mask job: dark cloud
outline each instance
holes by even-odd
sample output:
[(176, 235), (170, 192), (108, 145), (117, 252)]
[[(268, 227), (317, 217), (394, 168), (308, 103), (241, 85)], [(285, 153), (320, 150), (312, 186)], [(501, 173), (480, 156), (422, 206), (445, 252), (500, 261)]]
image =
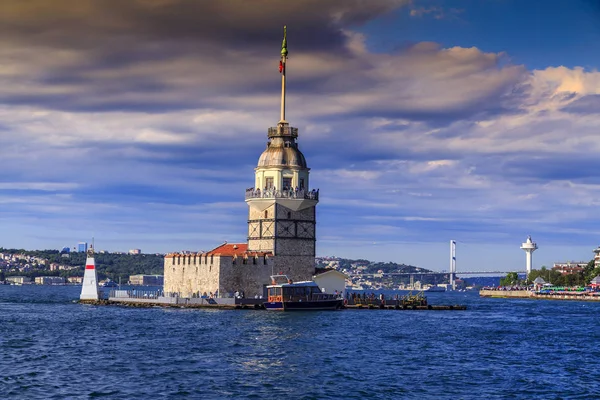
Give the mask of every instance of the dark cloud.
[[(64, 47), (112, 53), (122, 48), (123, 43), (130, 44), (132, 40), (140, 43), (156, 41), (174, 46), (164, 46), (162, 50), (168, 52), (182, 43), (217, 43), (228, 48), (258, 47), (262, 45), (271, 47), (280, 43), (282, 25), (287, 24), (294, 39), (294, 46), (298, 49), (330, 49), (339, 46), (344, 40), (339, 28), (359, 25), (399, 7), (408, 1), (394, 0), (369, 1), (363, 0), (332, 0), (324, 2), (317, 0), (290, 1), (270, 0), (207, 0), (203, 1), (189, 0), (54, 0), (50, 2), (43, 0), (4, 0), (0, 5), (0, 32), (4, 38), (57, 47)], [(133, 53), (138, 48), (130, 48)]]
[[(43, 0), (5, 0), (0, 3), (0, 42), (6, 53), (3, 58), (13, 66), (5, 76), (8, 82), (20, 82), (13, 88), (5, 84), (0, 99), (5, 104), (28, 104), (71, 111), (144, 110), (152, 112), (203, 107), (202, 100), (222, 95), (276, 93), (277, 79), (272, 79), (273, 87), (267, 85), (265, 63), (272, 59), (271, 77), (275, 78), (284, 24), (288, 25), (288, 39), (291, 59), (302, 53), (347, 54), (343, 29), (358, 26), (405, 4), (409, 0), (384, 0), (373, 2), (364, 0), (298, 1), (263, 0), (252, 1), (240, 0), (127, 0), (57, 0), (50, 2)], [(298, 93), (320, 83), (300, 78), (295, 82)], [(156, 100), (167, 92), (178, 93), (178, 99)], [(121, 99), (113, 98), (121, 93), (132, 94)]]

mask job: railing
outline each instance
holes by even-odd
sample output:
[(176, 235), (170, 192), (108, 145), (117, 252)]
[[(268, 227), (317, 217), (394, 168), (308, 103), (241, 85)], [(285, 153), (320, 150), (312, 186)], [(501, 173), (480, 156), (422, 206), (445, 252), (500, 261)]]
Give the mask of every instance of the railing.
[(270, 127), (268, 130), (268, 136), (269, 138), (279, 136), (290, 136), (294, 138), (297, 138), (298, 134), (298, 128), (291, 127), (287, 126), (280, 126), (278, 127)]
[(280, 190), (268, 189), (264, 190), (250, 188), (246, 190), (245, 199), (260, 198), (279, 198), (300, 199), (319, 200), (319, 190), (309, 190), (301, 189), (297, 190), (293, 189), (278, 191)]

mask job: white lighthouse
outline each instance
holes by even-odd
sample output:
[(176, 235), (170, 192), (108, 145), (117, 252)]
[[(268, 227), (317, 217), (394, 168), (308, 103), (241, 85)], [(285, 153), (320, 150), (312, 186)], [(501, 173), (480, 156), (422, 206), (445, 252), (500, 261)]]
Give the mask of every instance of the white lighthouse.
[(97, 272), (96, 272), (94, 255), (93, 244), (87, 251), (87, 256), (85, 269), (80, 300), (99, 300), (98, 286), (97, 281)]
[(522, 243), (521, 247), (520, 248), (524, 250), (526, 253), (526, 267), (527, 275), (529, 275), (531, 271), (532, 267), (532, 254), (536, 249), (537, 251), (538, 247), (536, 243), (532, 241), (531, 236), (528, 236), (526, 242)]

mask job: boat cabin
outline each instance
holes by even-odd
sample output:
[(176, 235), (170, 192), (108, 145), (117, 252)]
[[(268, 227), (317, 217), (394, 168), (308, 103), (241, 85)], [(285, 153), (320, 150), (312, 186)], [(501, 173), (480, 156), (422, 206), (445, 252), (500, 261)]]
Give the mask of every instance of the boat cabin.
[(294, 282), (283, 275), (279, 275), (275, 276), (272, 276), (272, 285), (267, 285), (268, 293), (268, 302), (291, 302), (314, 301), (318, 301), (334, 299), (335, 295), (323, 293), (318, 285), (312, 281), (306, 281)]

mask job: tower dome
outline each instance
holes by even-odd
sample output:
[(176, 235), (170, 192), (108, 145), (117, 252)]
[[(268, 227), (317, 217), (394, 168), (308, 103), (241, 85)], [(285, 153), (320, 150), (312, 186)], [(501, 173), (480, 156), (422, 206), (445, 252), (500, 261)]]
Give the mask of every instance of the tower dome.
[(305, 169), (307, 168), (305, 157), (298, 149), (293, 147), (273, 146), (269, 146), (261, 155), (258, 162), (258, 167), (295, 167)]

